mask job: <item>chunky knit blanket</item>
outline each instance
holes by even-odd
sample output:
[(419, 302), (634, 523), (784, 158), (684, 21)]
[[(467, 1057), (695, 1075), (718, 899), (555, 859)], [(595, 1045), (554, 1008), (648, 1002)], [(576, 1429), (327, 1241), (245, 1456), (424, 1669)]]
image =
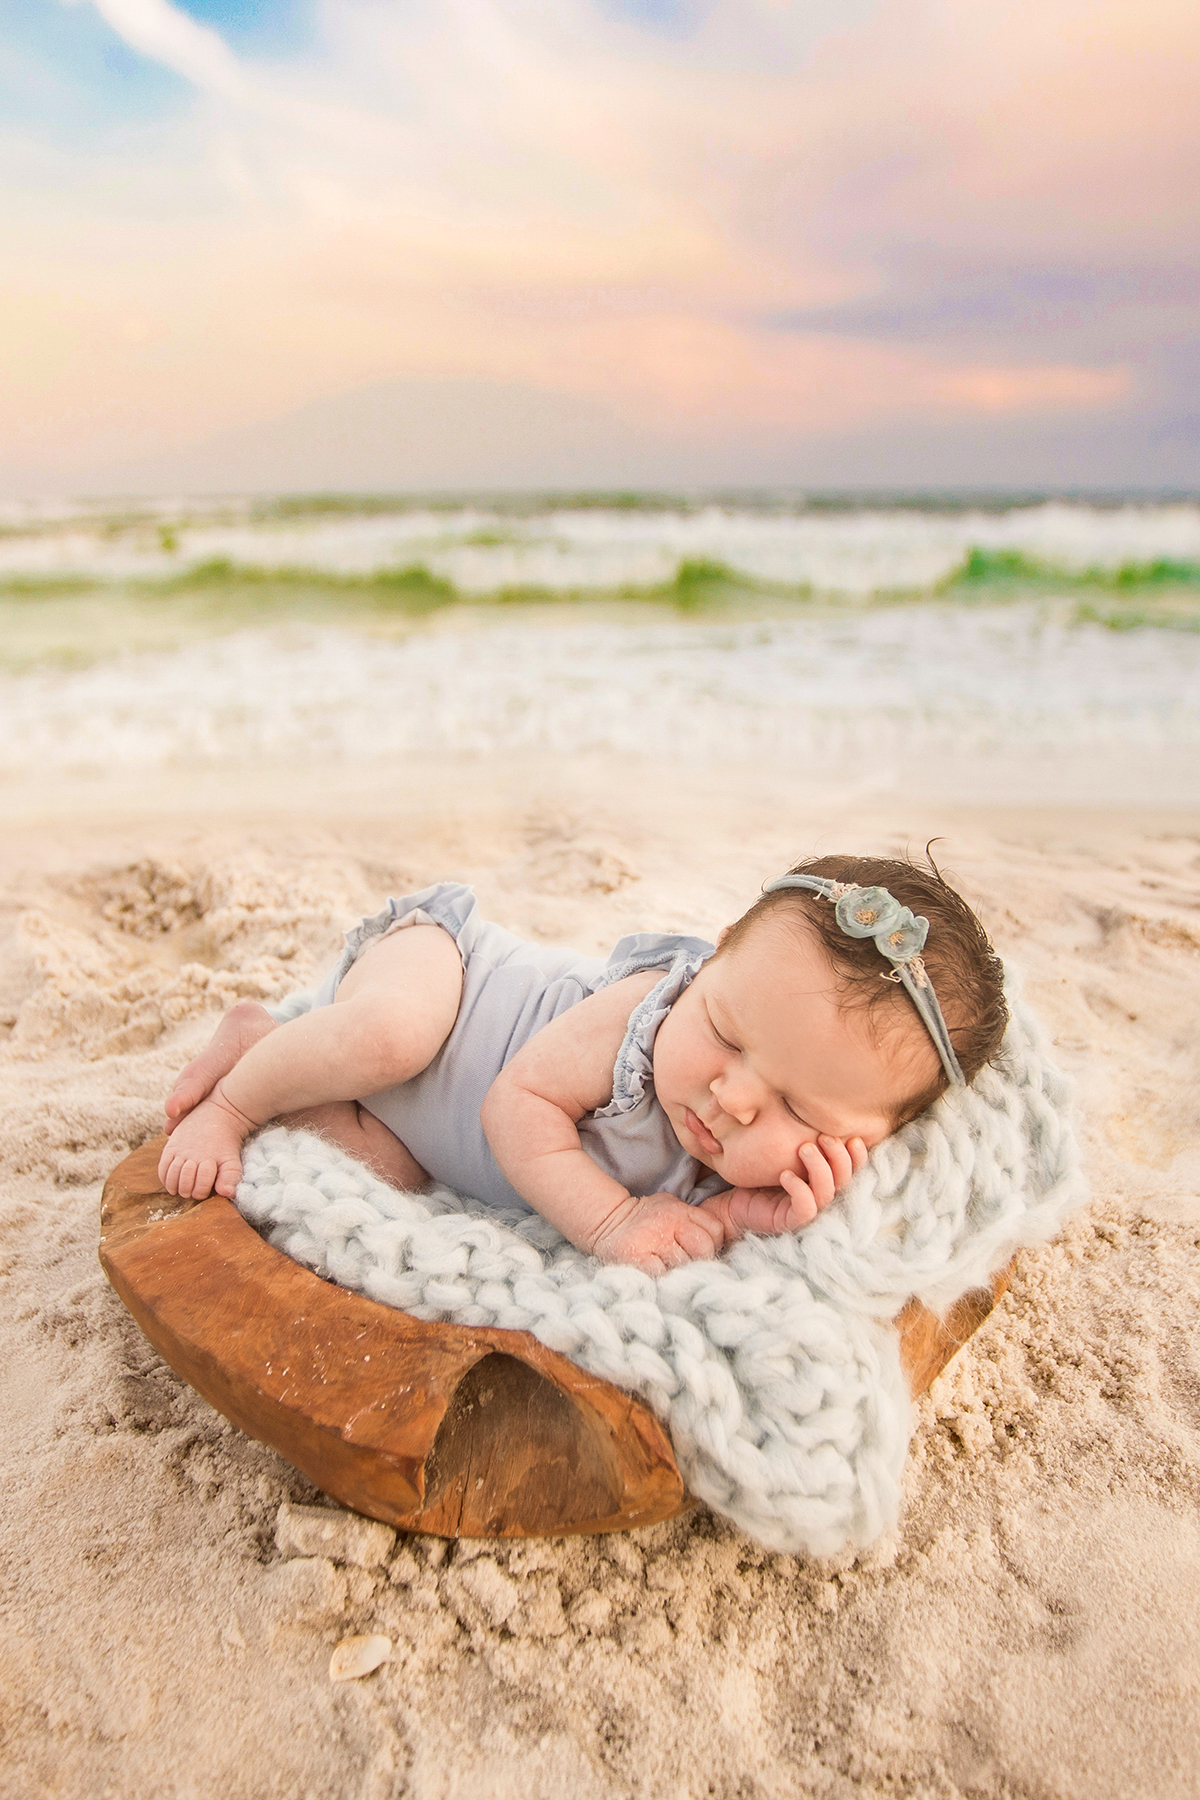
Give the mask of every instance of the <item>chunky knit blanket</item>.
[[(696, 1262), (656, 1279), (626, 1266), (602, 1266), (571, 1245), (538, 1216), (498, 1213), (442, 1190), (423, 1195), (396, 1192), (320, 1137), (275, 1127), (248, 1145), (236, 1204), (270, 1243), (328, 1279), (424, 1319), (523, 1329), (592, 1373), (639, 1395), (666, 1421), (688, 1489), (768, 1547), (819, 1555), (866, 1545), (895, 1524), (912, 1415), (891, 1320), (912, 1295), (940, 1311), (1005, 1265), (1018, 1247), (1045, 1241), (1085, 1194), (1069, 1112), (1069, 1085), (1049, 1059), (1044, 1036), (1028, 1010), (1010, 993), (1012, 1019), (1001, 1061), (881, 1144), (842, 1197), (795, 1236), (745, 1239), (717, 1262)], [(284, 1016), (303, 1010), (306, 996), (295, 996)]]

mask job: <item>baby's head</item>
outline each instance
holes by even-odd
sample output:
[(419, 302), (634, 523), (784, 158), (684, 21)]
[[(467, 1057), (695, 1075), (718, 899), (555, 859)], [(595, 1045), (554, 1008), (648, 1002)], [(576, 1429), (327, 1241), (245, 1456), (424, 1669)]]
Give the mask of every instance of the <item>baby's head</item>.
[[(907, 911), (928, 921), (928, 933), (920, 959), (948, 1027), (950, 1042), (966, 1085), (998, 1054), (1008, 1021), (1002, 965), (975, 913), (932, 864), (927, 869), (903, 859), (833, 855), (805, 859), (788, 872), (858, 888), (884, 888)], [(930, 1106), (949, 1086), (950, 1077), (905, 988), (891, 978), (893, 970), (870, 936), (848, 936), (830, 900), (797, 888), (782, 888), (767, 892), (721, 938), (720, 952), (729, 953), (751, 932), (767, 922), (817, 938), (833, 973), (844, 1010), (862, 1009), (877, 1039), (908, 1043), (915, 1087), (896, 1109), (894, 1125), (902, 1124)]]
[[(655, 1049), (655, 1086), (682, 1143), (736, 1186), (773, 1185), (805, 1141), (860, 1137), (869, 1148), (934, 1102), (951, 1079), (917, 1006), (872, 937), (847, 936), (832, 899), (794, 886), (770, 890), (721, 936), (718, 949), (661, 1026)], [(972, 909), (936, 872), (896, 859), (826, 856), (801, 862), (791, 873), (854, 888), (884, 888), (901, 907), (929, 923), (920, 963), (944, 1016), (950, 1055), (967, 1083), (998, 1053), (1007, 1021), (1001, 965)]]

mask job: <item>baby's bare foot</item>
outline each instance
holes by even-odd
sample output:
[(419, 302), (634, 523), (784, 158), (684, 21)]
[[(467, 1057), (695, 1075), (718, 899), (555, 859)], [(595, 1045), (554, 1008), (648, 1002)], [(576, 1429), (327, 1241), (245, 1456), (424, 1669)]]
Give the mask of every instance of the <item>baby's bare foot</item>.
[(206, 1048), (182, 1070), (166, 1102), (167, 1130), (173, 1132), (180, 1121), (207, 1097), (220, 1079), (231, 1070), (252, 1046), (276, 1028), (277, 1023), (262, 1005), (248, 1001), (238, 1003), (226, 1014)]
[(200, 1200), (216, 1193), (232, 1200), (242, 1173), (240, 1150), (254, 1124), (216, 1094), (196, 1106), (173, 1130), (160, 1159), (158, 1176), (167, 1192), (187, 1199)]

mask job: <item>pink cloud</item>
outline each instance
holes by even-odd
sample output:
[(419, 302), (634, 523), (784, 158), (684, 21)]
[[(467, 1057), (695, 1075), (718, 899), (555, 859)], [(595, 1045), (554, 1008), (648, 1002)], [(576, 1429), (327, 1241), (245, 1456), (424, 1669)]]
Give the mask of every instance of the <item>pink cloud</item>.
[[(41, 182), (35, 205), (11, 179), (0, 212), (17, 278), (8, 285), (16, 323), (0, 342), (0, 437), (12, 453), (64, 460), (127, 433), (176, 444), (372, 381), (440, 377), (531, 383), (681, 437), (829, 431), (898, 419), (1069, 417), (1140, 404), (1152, 388), (1125, 337), (1106, 339), (1103, 306), (1090, 318), (1087, 344), (1018, 342), (982, 325), (970, 344), (836, 323), (837, 307), (889, 294), (902, 263), (909, 292), (971, 258), (1003, 284), (1005, 263), (1117, 265), (1186, 254), (1196, 240), (1200, 124), (1192, 87), (1199, 29), (1194, 7), (1175, 0), (1064, 0), (1038, 9), (1021, 0), (896, 0), (870, 9), (715, 0), (690, 36), (662, 39), (581, 0), (552, 8), (487, 0), (415, 0), (405, 8), (326, 0), (316, 51), (273, 66), (250, 62), (167, 0), (94, 0), (114, 30), (194, 84), (192, 106), (134, 141), (46, 151), (35, 139), (0, 138), (0, 164)], [(804, 314), (823, 307), (834, 322), (810, 330)]]

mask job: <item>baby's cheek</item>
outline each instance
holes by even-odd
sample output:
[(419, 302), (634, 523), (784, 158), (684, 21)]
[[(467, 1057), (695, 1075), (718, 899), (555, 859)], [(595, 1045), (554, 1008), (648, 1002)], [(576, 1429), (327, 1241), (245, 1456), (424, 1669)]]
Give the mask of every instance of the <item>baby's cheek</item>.
[(778, 1186), (781, 1170), (795, 1166), (794, 1161), (789, 1161), (788, 1147), (769, 1140), (755, 1144), (745, 1143), (737, 1147), (734, 1153), (725, 1158), (722, 1174), (735, 1185), (751, 1187)]

